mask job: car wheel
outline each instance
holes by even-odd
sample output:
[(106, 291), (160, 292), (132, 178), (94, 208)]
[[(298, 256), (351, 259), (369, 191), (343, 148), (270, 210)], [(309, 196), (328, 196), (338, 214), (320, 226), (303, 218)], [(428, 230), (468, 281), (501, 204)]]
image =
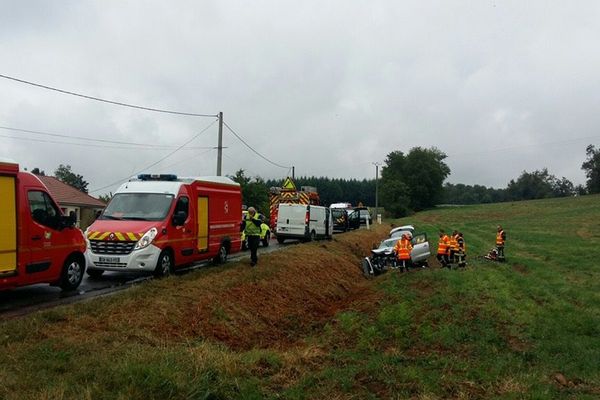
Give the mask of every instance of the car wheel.
[(164, 250), (160, 255), (155, 269), (153, 273), (155, 277), (159, 278), (168, 276), (172, 272), (173, 268), (173, 258), (171, 254), (168, 250)]
[(71, 256), (64, 263), (61, 275), (59, 286), (62, 290), (67, 291), (75, 290), (79, 285), (82, 281), (85, 268), (85, 262), (81, 262), (81, 258), (75, 256)]
[(86, 273), (91, 277), (94, 278), (98, 278), (102, 276), (105, 271), (100, 269), (87, 269)]
[(219, 249), (219, 251), (217, 255), (213, 260), (215, 264), (222, 264), (226, 262), (228, 257), (228, 251), (226, 245), (223, 243)]
[(364, 277), (368, 279), (369, 279), (373, 277), (371, 273), (371, 271), (368, 260), (363, 258), (361, 268)]
[(285, 239), (281, 237), (277, 237), (277, 241), (279, 244), (283, 244), (285, 240)]
[(310, 235), (310, 239), (308, 240), (312, 241), (315, 241), (317, 238), (316, 233), (313, 229), (313, 231), (311, 231)]
[(265, 236), (262, 240), (262, 242), (264, 247), (268, 247), (269, 246), (270, 236), (270, 231), (267, 231)]

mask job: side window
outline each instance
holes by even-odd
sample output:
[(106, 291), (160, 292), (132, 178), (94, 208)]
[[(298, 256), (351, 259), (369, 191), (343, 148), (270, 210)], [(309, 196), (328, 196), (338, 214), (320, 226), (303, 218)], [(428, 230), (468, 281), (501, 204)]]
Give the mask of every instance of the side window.
[(58, 228), (60, 221), (60, 212), (47, 193), (40, 191), (30, 191), (28, 194), (29, 205), (31, 214), (34, 221), (40, 224), (54, 229)]
[(185, 214), (185, 219), (187, 220), (189, 213), (189, 198), (184, 196), (183, 196), (178, 199), (175, 210), (175, 214), (176, 214), (180, 212), (184, 212)]

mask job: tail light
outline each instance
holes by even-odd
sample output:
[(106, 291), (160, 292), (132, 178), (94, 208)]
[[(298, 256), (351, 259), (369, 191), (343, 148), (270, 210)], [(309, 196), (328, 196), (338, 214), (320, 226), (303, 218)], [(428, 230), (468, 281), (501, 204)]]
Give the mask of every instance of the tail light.
[(305, 217), (305, 224), (308, 225), (310, 220), (310, 212), (307, 210)]

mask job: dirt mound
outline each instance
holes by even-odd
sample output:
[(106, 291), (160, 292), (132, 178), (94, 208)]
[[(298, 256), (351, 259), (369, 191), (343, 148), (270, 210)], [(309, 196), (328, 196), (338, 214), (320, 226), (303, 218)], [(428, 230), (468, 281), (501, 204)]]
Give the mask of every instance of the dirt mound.
[(213, 338), (235, 348), (263, 347), (289, 344), (319, 328), (338, 311), (363, 307), (362, 299), (372, 301), (372, 294), (359, 269), (359, 260), (369, 252), (372, 240), (377, 240), (377, 234), (370, 232), (355, 232), (330, 242), (303, 245), (262, 257), (258, 269), (243, 272), (249, 277), (231, 286), (203, 296), (194, 306), (191, 321), (192, 330), (204, 337)]
[(377, 296), (363, 277), (359, 268), (361, 258), (368, 254), (372, 245), (385, 235), (385, 229), (381, 230), (361, 230), (337, 236), (333, 240), (290, 246), (286, 249), (261, 256), (257, 268), (250, 268), (248, 261), (206, 269), (191, 275), (154, 281), (123, 294), (90, 304), (86, 311), (73, 313), (66, 320), (51, 325), (44, 336), (63, 335), (79, 338), (84, 341), (101, 341), (110, 343), (114, 337), (133, 342), (141, 341), (161, 346), (166, 342), (194, 340), (200, 338), (218, 341), (234, 349), (245, 349), (255, 347), (285, 347), (321, 328), (337, 311), (352, 309), (363, 310), (377, 302)]

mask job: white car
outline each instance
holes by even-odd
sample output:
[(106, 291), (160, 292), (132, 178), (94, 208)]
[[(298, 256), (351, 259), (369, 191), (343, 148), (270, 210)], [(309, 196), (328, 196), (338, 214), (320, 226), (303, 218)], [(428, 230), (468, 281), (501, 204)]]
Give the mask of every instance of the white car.
[[(421, 265), (427, 265), (427, 261), (430, 255), (430, 249), (426, 233), (420, 233), (412, 236), (411, 242), (413, 246), (411, 253), (411, 259), (414, 264)], [(378, 248), (372, 251), (373, 253), (381, 255), (390, 255), (393, 253), (395, 245), (401, 236), (386, 239), (381, 242)]]
[(403, 226), (397, 227), (392, 229), (389, 234), (391, 238), (396, 237), (400, 238), (403, 234), (408, 233), (412, 236), (415, 230), (414, 226), (410, 225), (405, 225)]

